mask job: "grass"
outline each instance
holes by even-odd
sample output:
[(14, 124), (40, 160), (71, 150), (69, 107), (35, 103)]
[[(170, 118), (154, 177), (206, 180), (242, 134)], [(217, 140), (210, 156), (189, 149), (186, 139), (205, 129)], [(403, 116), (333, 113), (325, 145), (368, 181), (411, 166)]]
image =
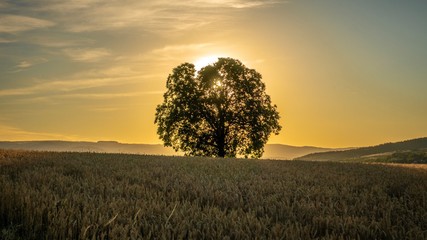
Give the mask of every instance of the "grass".
[(21, 151), (0, 150), (0, 239), (427, 239), (427, 170), (375, 164), (319, 162), (250, 160), (148, 156), (117, 154), (29, 152)]

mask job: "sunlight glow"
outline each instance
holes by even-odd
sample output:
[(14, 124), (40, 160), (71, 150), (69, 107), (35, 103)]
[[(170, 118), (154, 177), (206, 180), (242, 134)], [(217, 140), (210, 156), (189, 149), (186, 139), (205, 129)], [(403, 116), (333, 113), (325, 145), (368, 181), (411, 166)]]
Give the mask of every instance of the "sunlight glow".
[(215, 89), (223, 87), (222, 86), (222, 82), (219, 80), (217, 80), (214, 84), (213, 88)]
[(198, 59), (194, 62), (195, 67), (196, 71), (198, 71), (202, 68), (206, 66), (214, 63), (218, 60), (219, 56), (215, 55), (208, 55), (210, 56), (205, 56)]

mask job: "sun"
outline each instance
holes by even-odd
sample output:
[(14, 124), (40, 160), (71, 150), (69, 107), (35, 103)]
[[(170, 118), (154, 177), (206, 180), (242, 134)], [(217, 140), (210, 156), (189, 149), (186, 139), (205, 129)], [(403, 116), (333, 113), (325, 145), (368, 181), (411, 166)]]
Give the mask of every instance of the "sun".
[(215, 55), (209, 55), (197, 59), (194, 63), (196, 71), (198, 71), (202, 68), (208, 65), (215, 63), (217, 61), (218, 61), (219, 56)]

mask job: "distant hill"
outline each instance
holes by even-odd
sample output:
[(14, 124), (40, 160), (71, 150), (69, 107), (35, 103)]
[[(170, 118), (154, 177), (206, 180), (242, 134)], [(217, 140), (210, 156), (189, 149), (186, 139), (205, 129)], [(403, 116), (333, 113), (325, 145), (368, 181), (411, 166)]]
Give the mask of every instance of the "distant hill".
[(309, 154), (319, 152), (324, 152), (334, 150), (338, 150), (336, 149), (307, 146), (298, 147), (300, 146), (294, 146), (278, 144), (267, 144), (264, 149), (265, 150), (264, 154), (262, 158), (267, 159), (274, 159), (289, 160), (303, 156)]
[(427, 137), (422, 138), (414, 139), (400, 142), (392, 143), (387, 143), (375, 146), (359, 148), (341, 151), (331, 151), (319, 153), (313, 153), (297, 158), (299, 160), (306, 160), (329, 161), (352, 160), (356, 159), (377, 157), (381, 156), (390, 155), (397, 152), (414, 151), (423, 151), (427, 150)]
[(136, 154), (159, 155), (183, 155), (175, 152), (172, 148), (168, 148), (163, 146), (159, 144), (126, 144), (113, 141), (85, 142), (63, 141), (14, 141), (12, 142), (8, 141), (4, 141), (0, 143), (0, 148), (5, 149), (35, 150), (38, 151), (54, 151), (61, 152), (65, 151), (72, 152), (87, 152), (110, 153), (129, 153)]
[[(127, 144), (114, 141), (84, 142), (62, 141), (0, 141), (0, 149), (17, 149), (43, 151), (58, 151), (81, 152), (117, 153), (128, 153), (154, 155), (182, 155), (184, 154), (175, 152), (172, 148), (166, 147), (160, 144)], [(329, 151), (334, 150), (329, 148), (307, 147), (308, 146), (300, 147), (278, 144), (267, 144), (265, 147), (265, 152), (262, 158), (265, 159), (275, 159), (288, 160), (312, 153)]]
[[(289, 160), (293, 159), (304, 160), (334, 161), (355, 159), (390, 155), (396, 152), (427, 149), (427, 138), (420, 138), (401, 142), (381, 144), (377, 146), (352, 149), (336, 149), (305, 146), (300, 147), (278, 144), (266, 144), (263, 159), (270, 159)], [(66, 141), (0, 141), (0, 149), (19, 149), (26, 150), (49, 151), (89, 152), (110, 153), (125, 153), (155, 155), (166, 155), (170, 156), (183, 154), (179, 152), (175, 152), (172, 148), (164, 146), (160, 144), (129, 144), (112, 141), (84, 142)]]

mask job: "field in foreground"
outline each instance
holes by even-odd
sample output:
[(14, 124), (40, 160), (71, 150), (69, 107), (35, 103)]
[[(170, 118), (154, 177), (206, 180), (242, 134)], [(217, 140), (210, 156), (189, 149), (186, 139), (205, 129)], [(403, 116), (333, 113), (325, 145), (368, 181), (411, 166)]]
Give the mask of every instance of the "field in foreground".
[(423, 169), (373, 164), (318, 162), (218, 159), (127, 155), (119, 154), (24, 152), (0, 149), (0, 239), (204, 239), (281, 239), (427, 239), (427, 171)]

